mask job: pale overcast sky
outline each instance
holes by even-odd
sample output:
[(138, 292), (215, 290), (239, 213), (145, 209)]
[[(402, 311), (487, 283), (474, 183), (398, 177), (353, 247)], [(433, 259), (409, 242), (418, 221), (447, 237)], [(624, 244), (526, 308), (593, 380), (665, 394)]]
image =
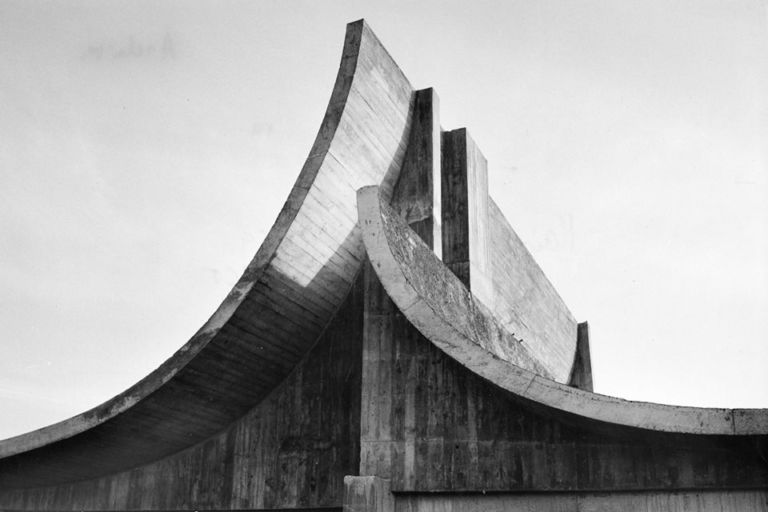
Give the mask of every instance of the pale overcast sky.
[(347, 22), (365, 17), (416, 88), (434, 87), (441, 98), (442, 124), (446, 130), (466, 126), (489, 160), (491, 193), (578, 319), (590, 321), (596, 391), (632, 399), (699, 406), (768, 407), (768, 9), (764, 1), (424, 2), (37, 2), (0, 0), (0, 329), (0, 439), (43, 426), (91, 408), (137, 382), (180, 347), (213, 312), (252, 257), (275, 218), (313, 142), (333, 86)]

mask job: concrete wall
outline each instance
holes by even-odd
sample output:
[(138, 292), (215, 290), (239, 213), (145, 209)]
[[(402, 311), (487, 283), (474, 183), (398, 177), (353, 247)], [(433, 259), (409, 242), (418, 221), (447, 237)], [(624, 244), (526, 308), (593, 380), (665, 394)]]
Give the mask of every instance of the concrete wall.
[[(491, 355), (505, 339), (496, 337), (492, 322), (474, 302), (460, 282), (377, 196), (374, 187), (359, 192), (359, 205), (364, 239), (372, 265), (366, 266), (366, 282), (363, 387), (361, 473), (392, 479), (392, 491), (591, 491), (622, 492), (634, 490), (741, 489), (768, 487), (768, 465), (765, 460), (765, 431), (758, 428), (752, 435), (739, 435), (732, 427), (733, 411), (683, 408), (617, 400), (548, 381)], [(530, 390), (541, 388), (543, 396), (532, 395)], [(592, 408), (599, 413), (591, 416), (583, 410)], [(584, 404), (576, 411), (572, 404)]]
[(669, 492), (623, 493), (605, 494), (585, 493), (581, 494), (567, 493), (552, 495), (518, 494), (503, 494), (427, 495), (421, 494), (397, 496), (394, 510), (398, 512), (497, 512), (518, 510), (528, 512), (735, 512), (768, 512), (768, 491), (748, 490), (709, 492), (701, 491)]
[(368, 265), (366, 279), (360, 474), (391, 479), (393, 491), (595, 491), (619, 491), (653, 489), (712, 489), (768, 486), (768, 466), (758, 453), (758, 438), (662, 433), (595, 422), (538, 407), (499, 388), (468, 370), (425, 339), (392, 303)]
[(416, 92), (411, 134), (402, 171), (394, 191), (392, 206), (481, 303), (498, 318), (500, 325), (524, 343), (528, 353), (538, 361), (548, 376), (566, 384), (572, 372), (577, 340), (577, 322), (561, 298), (489, 195), (486, 158), (466, 129), (441, 131), (439, 123), (439, 101), (434, 91), (428, 89)]
[(502, 326), (521, 340), (528, 351), (550, 371), (554, 380), (564, 383), (568, 381), (575, 355), (577, 336), (577, 322), (556, 290), (495, 203), (489, 199), (490, 260), (492, 268), (494, 299), (492, 310)]
[(552, 410), (612, 426), (692, 435), (757, 436), (763, 440), (768, 432), (768, 409), (733, 409), (688, 407), (633, 401), (597, 394), (560, 383), (542, 376), (547, 371), (534, 369), (538, 362), (530, 357), (524, 346), (507, 332), (461, 282), (380, 198), (376, 186), (363, 188), (357, 195), (364, 240), (372, 266), (387, 292), (404, 316), (434, 345), (475, 374), (486, 379), (515, 396)]
[(560, 382), (567, 382), (573, 366), (577, 337), (577, 322), (555, 289), (489, 195), (487, 169), (487, 162), (480, 149), (465, 128), (442, 133), (442, 261), (472, 292), (475, 297), (497, 317), (501, 326), (524, 344), (527, 350), (547, 371), (546, 375)]

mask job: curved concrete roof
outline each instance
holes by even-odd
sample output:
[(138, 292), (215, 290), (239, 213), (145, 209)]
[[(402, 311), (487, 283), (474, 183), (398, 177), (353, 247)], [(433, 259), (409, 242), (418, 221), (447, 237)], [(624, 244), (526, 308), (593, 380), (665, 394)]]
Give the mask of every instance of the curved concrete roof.
[(422, 334), (443, 351), (468, 369), (517, 396), (535, 402), (553, 410), (604, 423), (664, 432), (717, 435), (768, 435), (768, 409), (731, 409), (686, 407), (625, 400), (581, 390), (551, 380), (522, 367), (495, 347), (515, 343), (514, 338), (496, 323), (461, 282), (387, 205), (377, 186), (362, 188), (358, 193), (358, 211), (365, 244), (371, 263), (384, 287), (399, 309)]
[(363, 20), (348, 25), (339, 72), (321, 127), (303, 168), (277, 220), (245, 272), (215, 313), (181, 349), (143, 380), (121, 394), (85, 413), (33, 432), (0, 441), (0, 487), (27, 487), (81, 480), (142, 465), (198, 443), (230, 424), (265, 397), (291, 370), (315, 342), (344, 299), (364, 258), (354, 199), (357, 188), (377, 183), (390, 192), (401, 167), (410, 127), (413, 88)]

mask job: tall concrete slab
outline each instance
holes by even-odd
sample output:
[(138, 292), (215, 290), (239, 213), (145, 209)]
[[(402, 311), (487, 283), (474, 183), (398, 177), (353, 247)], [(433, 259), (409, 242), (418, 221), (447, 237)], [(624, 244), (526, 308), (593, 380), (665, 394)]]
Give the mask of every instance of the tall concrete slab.
[(587, 322), (578, 323), (578, 330), (577, 347), (571, 373), (568, 384), (574, 387), (587, 391), (593, 391), (593, 382), (591, 360), (591, 355), (589, 345), (589, 326)]
[(492, 309), (495, 317), (503, 328), (514, 336), (545, 366), (552, 377), (559, 382), (567, 382), (572, 370), (577, 340), (577, 321), (557, 291), (495, 203), (491, 199), (489, 206), (491, 240), (491, 261), (493, 269), (494, 304)]
[(494, 300), (491, 271), (489, 229), (487, 161), (465, 128), (442, 133), (442, 187), (443, 261), (472, 292), (476, 296), (488, 307), (493, 307)]
[(399, 179), (393, 194), (392, 204), (409, 225), (440, 258), (442, 253), (441, 208), (441, 132), (439, 114), (439, 98), (433, 88), (416, 91), (414, 98), (414, 107), (409, 142)]

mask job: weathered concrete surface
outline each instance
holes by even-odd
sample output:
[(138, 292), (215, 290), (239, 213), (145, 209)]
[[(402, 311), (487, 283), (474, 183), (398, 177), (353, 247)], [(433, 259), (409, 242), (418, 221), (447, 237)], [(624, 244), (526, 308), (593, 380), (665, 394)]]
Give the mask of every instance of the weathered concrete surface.
[(398, 496), (395, 511), (400, 512), (498, 512), (516, 510), (528, 512), (726, 512), (768, 512), (768, 491), (670, 492), (624, 493), (600, 494), (589, 493), (532, 494), (467, 494), (461, 495), (451, 494), (439, 495), (418, 494)]
[(555, 381), (566, 383), (571, 372), (576, 350), (577, 322), (560, 296), (493, 200), (489, 200), (489, 221), (494, 297), (493, 313), (502, 327), (524, 343), (529, 352), (545, 366)]
[(577, 336), (576, 321), (552, 285), (489, 195), (486, 159), (478, 146), (464, 128), (442, 133), (441, 167), (442, 185), (443, 261), (480, 302), (494, 314), (503, 328), (525, 344), (529, 352), (543, 365), (554, 380), (566, 383), (572, 370)]
[(556, 381), (567, 382), (574, 360), (577, 332), (575, 319), (544, 274), (488, 194), (487, 161), (465, 128), (441, 133), (439, 118), (439, 100), (432, 88), (416, 92), (411, 133), (403, 168), (393, 194), (392, 207), (497, 318), (505, 329), (527, 344), (528, 349)]
[(355, 208), (355, 189), (376, 182), (391, 192), (405, 154), (412, 109), (412, 87), (370, 29), (361, 21), (348, 25), (339, 72), (318, 136), (287, 200), (267, 238), (226, 300), (191, 340), (157, 370), (124, 393), (90, 411), (50, 427), (0, 442), (0, 489), (47, 485), (89, 479), (143, 465), (194, 445), (221, 431), (266, 397), (283, 380), (309, 350), (344, 300), (364, 257)]
[(376, 187), (368, 187), (358, 191), (358, 207), (363, 237), (373, 267), (387, 292), (400, 310), (423, 335), (447, 354), (477, 374), (520, 397), (553, 409), (605, 423), (659, 431), (698, 434), (746, 436), (768, 434), (768, 409), (723, 409), (686, 407), (629, 401), (576, 389), (542, 376), (545, 372), (530, 371), (533, 364), (523, 348), (516, 345), (474, 299), (462, 284), (382, 200)]

